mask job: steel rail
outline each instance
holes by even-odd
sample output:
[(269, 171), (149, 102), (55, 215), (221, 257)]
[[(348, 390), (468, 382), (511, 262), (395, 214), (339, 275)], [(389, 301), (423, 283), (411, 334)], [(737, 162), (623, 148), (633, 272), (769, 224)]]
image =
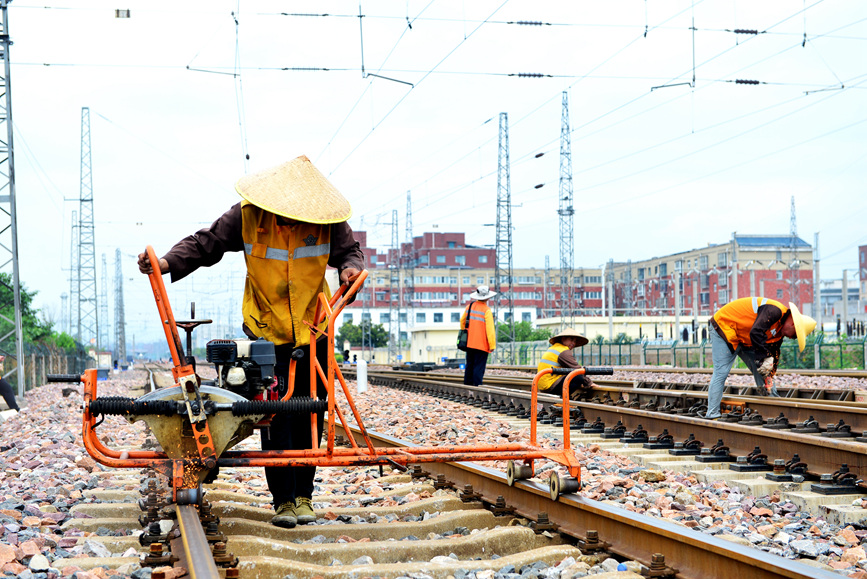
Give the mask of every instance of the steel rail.
[[(722, 438), (733, 456), (750, 454), (757, 445), (769, 458), (767, 463), (772, 464), (774, 459), (789, 460), (796, 452), (803, 462), (807, 463), (811, 472), (824, 473), (833, 473), (846, 463), (853, 472), (867, 474), (867, 447), (864, 443), (740, 424), (706, 420), (701, 418), (573, 400), (571, 406), (582, 409), (587, 420), (591, 421), (598, 417), (608, 426), (613, 426), (620, 419), (629, 433), (640, 424), (652, 437), (666, 430), (678, 441), (686, 440), (692, 434), (708, 448)], [(455, 393), (473, 392), (476, 396), (483, 395), (495, 402), (529, 402), (530, 394), (526, 392), (492, 387), (476, 387), (450, 383), (441, 383), (425, 378), (393, 378), (384, 373), (368, 374), (371, 383), (416, 384), (423, 387), (435, 387), (443, 391)], [(561, 401), (559, 397), (539, 394), (539, 402), (549, 406), (555, 405)]]
[[(518, 481), (510, 488), (503, 473), (477, 464), (457, 462), (424, 464), (424, 469), (433, 477), (442, 474), (457, 486), (472, 485), (474, 491), (482, 495), (484, 502), (494, 504), (501, 495), (518, 515), (536, 521), (540, 513), (547, 513), (549, 520), (557, 525), (560, 532), (578, 539), (586, 539), (588, 530), (598, 530), (600, 540), (609, 544), (608, 551), (625, 558), (636, 560), (649, 567), (655, 554), (664, 554), (666, 565), (677, 570), (677, 577), (685, 579), (703, 579), (722, 576), (756, 579), (839, 579), (839, 575), (694, 531), (670, 522), (584, 498), (576, 494), (561, 495), (557, 501), (551, 501), (547, 486), (531, 481)], [(412, 446), (408, 442), (368, 430), (368, 435), (376, 439), (379, 446)], [(355, 430), (350, 434), (358, 439), (359, 435)]]
[(195, 505), (177, 505), (177, 518), (181, 534), (179, 541), (182, 546), (183, 559), (180, 553), (172, 553), (179, 557), (179, 564), (187, 569), (189, 576), (193, 579), (218, 579), (220, 575), (215, 562)]
[[(811, 376), (849, 377), (867, 379), (867, 370), (856, 370), (810, 369), (778, 369), (776, 373), (781, 374)], [(655, 367), (637, 366), (615, 366), (616, 370), (621, 371), (662, 373), (712, 374), (712, 368)], [(535, 373), (537, 367), (526, 365), (488, 365), (487, 368), (530, 372)], [(733, 368), (729, 373), (751, 375), (751, 371), (744, 368)]]

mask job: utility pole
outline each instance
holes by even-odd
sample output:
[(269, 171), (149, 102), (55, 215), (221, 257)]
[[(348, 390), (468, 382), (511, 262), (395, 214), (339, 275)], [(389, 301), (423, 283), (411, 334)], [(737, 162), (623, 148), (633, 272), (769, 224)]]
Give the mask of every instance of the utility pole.
[(794, 196), (791, 196), (791, 203), (790, 230), (791, 237), (790, 244), (790, 261), (789, 265), (790, 273), (790, 299), (796, 306), (799, 302), (797, 292), (798, 271), (800, 267), (800, 262), (798, 258), (797, 239), (796, 213)]
[(102, 257), (101, 284), (101, 289), (99, 297), (99, 319), (103, 321), (99, 328), (99, 337), (97, 347), (97, 352), (109, 349), (109, 336), (110, 334), (108, 320), (108, 272), (106, 256), (103, 252)]
[(123, 279), (121, 259), (121, 251), (117, 247), (115, 255), (115, 356), (118, 361), (119, 367), (125, 365), (126, 361), (125, 328), (125, 313), (123, 293)]
[(414, 270), (416, 257), (415, 252), (413, 235), (412, 212), (411, 193), (408, 189), (407, 194), (406, 221), (405, 228), (406, 243), (408, 244), (408, 251), (403, 257), (405, 267), (404, 286), (405, 303), (407, 312), (407, 324), (408, 328), (414, 325), (413, 311), (414, 289)]
[(820, 256), (819, 251), (819, 234), (817, 231), (814, 235), (813, 261), (814, 277), (814, 285), (813, 289), (814, 309), (813, 316), (817, 322), (817, 326), (820, 332), (822, 331), (822, 320), (823, 314), (821, 300)]
[(400, 249), (398, 237), (398, 224), (397, 209), (392, 211), (392, 234), (391, 238), (392, 246), (390, 253), (389, 266), (389, 330), (388, 353), (389, 362), (394, 364), (398, 363), (397, 357), (399, 353), (400, 327), (399, 319), (400, 313), (400, 305), (399, 301), (400, 295)]
[(81, 341), (78, 329), (78, 283), (79, 257), (78, 253), (79, 249), (78, 236), (78, 211), (72, 211), (71, 218), (71, 233), (70, 238), (71, 242), (70, 253), (70, 303), (69, 310), (68, 331), (69, 335), (79, 342)]
[(730, 273), (732, 278), (731, 287), (732, 292), (730, 301), (737, 300), (739, 296), (738, 289), (739, 275), (738, 252), (738, 247), (736, 237), (736, 232), (732, 232), (732, 261)]
[(560, 152), (559, 198), (558, 212), (559, 220), (560, 268), (561, 302), (562, 306), (561, 315), (561, 330), (565, 328), (567, 311), (570, 320), (568, 325), (573, 326), (572, 319), (574, 315), (573, 282), (574, 256), (573, 220), (574, 216), (571, 150), (571, 143), (568, 102), (568, 92), (563, 90), (562, 97)]
[(95, 235), (93, 205), (90, 124), (89, 107), (83, 107), (81, 121), (81, 174), (79, 220), (78, 307), (78, 334), (82, 343), (87, 345), (93, 342), (98, 346), (99, 336), (99, 325), (98, 320), (95, 247)]
[(607, 278), (605, 281), (608, 287), (608, 325), (609, 341), (613, 341), (613, 325), (614, 303), (614, 282), (613, 259), (609, 259), (607, 271)]
[(0, 50), (2, 50), (3, 68), (0, 80), (0, 125), (5, 125), (5, 141), (0, 137), (0, 253), (2, 253), (0, 271), (4, 276), (3, 282), (12, 295), (12, 303), (2, 303), (3, 311), (10, 312), (11, 318), (0, 313), (0, 320), (9, 325), (0, 339), (0, 352), (16, 360), (15, 368), (4, 374), (4, 378), (14, 373), (16, 377), (18, 396), (23, 397), (25, 389), (24, 356), (24, 345), (21, 304), (18, 251), (16, 193), (13, 147), (13, 127), (11, 85), (11, 64), (9, 50), (11, 43), (8, 25), (8, 8), (9, 0), (0, 0)]
[(548, 316), (548, 311), (549, 307), (548, 300), (548, 296), (551, 276), (550, 263), (550, 259), (549, 255), (545, 255), (545, 268), (543, 286), (543, 309), (541, 317), (544, 318)]
[[(499, 118), (497, 200), (496, 237), (495, 291), (499, 293), (494, 299), (493, 317), (495, 322), (496, 334), (499, 338), (498, 328), (500, 320), (499, 311), (501, 303), (505, 302), (505, 312), (509, 326), (508, 334), (510, 353), (510, 361), (514, 364), (515, 338), (515, 326), (512, 288), (513, 288), (512, 231), (511, 210), (508, 119), (508, 113), (501, 112)], [(502, 277), (506, 277), (507, 291), (502, 292)]]

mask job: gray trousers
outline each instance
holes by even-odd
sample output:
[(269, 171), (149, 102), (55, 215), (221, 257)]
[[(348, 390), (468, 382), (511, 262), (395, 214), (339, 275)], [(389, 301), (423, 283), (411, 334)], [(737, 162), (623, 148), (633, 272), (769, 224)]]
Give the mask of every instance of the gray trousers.
[[(766, 390), (765, 378), (759, 373), (754, 351), (748, 348), (738, 347), (733, 354), (725, 338), (719, 335), (713, 326), (708, 325), (708, 330), (711, 344), (713, 371), (709, 388), (707, 417), (711, 418), (721, 416), (720, 407), (725, 386), (725, 382), (737, 357), (741, 358), (754, 377), (757, 387), (763, 394)], [(772, 386), (772, 394), (777, 395), (776, 387)]]

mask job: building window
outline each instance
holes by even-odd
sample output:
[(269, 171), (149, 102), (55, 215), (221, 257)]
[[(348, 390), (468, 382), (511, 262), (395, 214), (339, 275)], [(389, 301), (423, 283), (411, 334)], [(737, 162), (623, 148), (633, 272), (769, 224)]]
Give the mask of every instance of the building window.
[(784, 291), (782, 289), (778, 289), (777, 291), (776, 289), (776, 295), (777, 299), (782, 299)]
[(434, 323), (442, 323), (443, 321), (443, 314), (441, 313), (434, 313), (433, 315), (433, 319)]
[(409, 333), (401, 331), (403, 332), (400, 332), (400, 339), (402, 342), (406, 342), (408, 339), (408, 334)]
[(402, 323), (407, 323), (407, 313), (405, 312), (401, 312), (399, 315), (399, 322)]
[(426, 323), (426, 313), (416, 313), (416, 323)]
[(776, 258), (774, 258), (778, 261), (781, 261), (782, 259), (782, 252), (781, 250), (777, 250), (776, 253)]
[(486, 255), (479, 255), (478, 260), (479, 263), (487, 263), (488, 261), (488, 256)]
[(447, 243), (448, 248), (450, 249), (454, 249), (455, 247), (455, 242), (451, 241)]
[(423, 264), (428, 264), (429, 262), (429, 255), (425, 254), (425, 255), (420, 256), (419, 262)]
[(456, 285), (457, 283), (457, 277), (449, 277), (448, 279), (448, 283), (451, 285)]
[(459, 323), (460, 321), (461, 314), (458, 312), (452, 312), (450, 315), (450, 321), (454, 323)]
[(470, 282), (470, 277), (468, 276), (463, 276), (462, 279), (462, 283), (466, 285), (468, 285)]
[(531, 322), (531, 313), (529, 312), (523, 312), (522, 315), (522, 321), (525, 322)]
[(512, 317), (510, 312), (504, 312), (504, 321), (508, 322), (511, 321), (511, 317)]
[(667, 274), (667, 263), (663, 263), (659, 265), (659, 275), (662, 276), (666, 276)]
[(718, 267), (722, 268), (727, 267), (727, 253), (719, 253), (718, 256)]
[(390, 314), (388, 313), (380, 313), (379, 319), (379, 323), (382, 324), (391, 322), (390, 321)]
[(446, 256), (444, 255), (437, 255), (436, 258), (436, 263), (439, 264), (445, 264), (446, 262)]
[(683, 269), (683, 260), (678, 260), (676, 261), (675, 262), (675, 271), (680, 273)]
[(365, 321), (371, 321), (371, 314), (369, 313), (363, 313), (362, 312), (361, 317), (362, 322)]
[(483, 285), (485, 282), (485, 278), (482, 276), (478, 276), (476, 280), (476, 283), (479, 285)]
[(353, 314), (351, 313), (344, 313), (343, 316), (343, 323), (353, 323)]
[(709, 293), (707, 292), (702, 292), (700, 295), (700, 301), (701, 305), (708, 305), (709, 303)]
[(781, 271), (777, 271), (776, 274), (776, 279), (778, 280), (782, 280), (783, 278), (783, 272)]
[(466, 256), (462, 255), (457, 255), (456, 257), (455, 255), (456, 264), (459, 265), (466, 265)]
[(708, 269), (708, 256), (700, 256), (698, 259), (698, 266), (700, 270), (704, 270)]

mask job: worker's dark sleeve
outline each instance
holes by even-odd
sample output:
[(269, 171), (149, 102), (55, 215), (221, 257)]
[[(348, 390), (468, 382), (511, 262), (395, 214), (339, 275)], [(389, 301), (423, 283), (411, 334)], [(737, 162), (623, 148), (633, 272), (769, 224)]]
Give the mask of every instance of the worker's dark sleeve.
[[(558, 361), (561, 367), (565, 368), (576, 369), (582, 367), (577, 362), (573, 354), (572, 350), (564, 350), (558, 357)], [(589, 379), (585, 376), (577, 376), (571, 380), (571, 385), (579, 385), (582, 387), (590, 387), (591, 383)]]
[(338, 269), (338, 275), (342, 273), (345, 269), (352, 267), (360, 271), (364, 269), (364, 257), (358, 242), (355, 240), (353, 232), (347, 221), (342, 223), (333, 224), (331, 230), (331, 246), (328, 265)]
[[(777, 306), (770, 304), (766, 304), (759, 307), (757, 311), (757, 317), (750, 331), (750, 339), (757, 363), (759, 366), (766, 357), (773, 357), (772, 345), (766, 344), (766, 335), (769, 329), (775, 324), (779, 322), (783, 315), (781, 310)], [(779, 350), (779, 342), (777, 342), (776, 349)]]
[(232, 207), (210, 226), (182, 239), (162, 258), (168, 262), (172, 283), (182, 279), (199, 268), (211, 266), (219, 262), (223, 256), (225, 252), (243, 251), (241, 204), (239, 203)]

